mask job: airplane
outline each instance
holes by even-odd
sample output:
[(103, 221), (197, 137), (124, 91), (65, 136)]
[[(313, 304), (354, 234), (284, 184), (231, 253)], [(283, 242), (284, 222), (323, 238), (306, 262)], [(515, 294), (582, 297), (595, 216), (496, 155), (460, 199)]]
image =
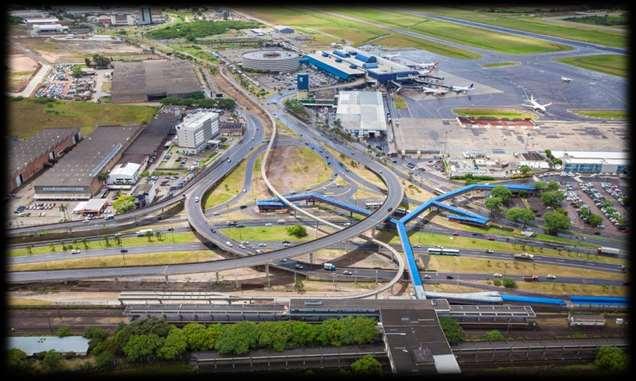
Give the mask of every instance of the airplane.
[(450, 90), (453, 91), (457, 92), (456, 93), (467, 92), (472, 90), (475, 88), (474, 83), (472, 83), (468, 86), (451, 86)]
[(526, 100), (530, 103), (528, 104), (523, 104), (522, 106), (530, 108), (535, 111), (539, 111), (545, 113), (547, 112), (545, 108), (549, 106), (553, 103), (548, 103), (543, 105), (539, 104), (531, 94), (530, 99)]
[(571, 82), (572, 80), (572, 78), (561, 76), (561, 80), (565, 82)]
[(434, 88), (423, 86), (422, 85), (421, 89), (425, 94), (438, 95), (443, 95), (447, 93), (449, 91), (447, 90), (446, 90), (438, 88)]

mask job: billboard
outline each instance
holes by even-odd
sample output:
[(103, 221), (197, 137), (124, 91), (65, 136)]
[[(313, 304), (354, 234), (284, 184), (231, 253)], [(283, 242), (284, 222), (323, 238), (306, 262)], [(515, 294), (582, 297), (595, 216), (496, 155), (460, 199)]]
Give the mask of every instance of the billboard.
[(309, 89), (309, 75), (306, 73), (299, 73), (297, 76), (297, 89), (300, 91)]

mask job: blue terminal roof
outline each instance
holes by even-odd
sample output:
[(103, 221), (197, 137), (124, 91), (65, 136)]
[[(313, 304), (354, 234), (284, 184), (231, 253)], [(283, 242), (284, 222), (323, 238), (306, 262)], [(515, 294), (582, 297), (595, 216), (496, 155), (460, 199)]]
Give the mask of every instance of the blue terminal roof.
[(536, 304), (559, 305), (565, 305), (565, 300), (558, 298), (545, 297), (533, 296), (517, 295), (507, 294), (501, 294), (502, 300), (504, 302), (512, 302), (523, 303)]

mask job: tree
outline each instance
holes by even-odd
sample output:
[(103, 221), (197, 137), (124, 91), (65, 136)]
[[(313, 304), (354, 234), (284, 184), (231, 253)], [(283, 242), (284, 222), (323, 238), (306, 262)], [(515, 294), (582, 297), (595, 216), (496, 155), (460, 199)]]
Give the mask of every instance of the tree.
[(57, 336), (60, 337), (67, 337), (72, 335), (72, 334), (69, 327), (64, 326), (59, 328), (58, 329), (56, 333)]
[(182, 330), (177, 328), (173, 328), (168, 335), (158, 353), (159, 357), (166, 360), (174, 360), (179, 358), (185, 353), (188, 346), (185, 336)]
[(522, 223), (524, 228), (530, 222), (534, 220), (534, 214), (532, 210), (528, 208), (520, 208), (514, 207), (507, 210), (506, 215), (507, 219)]
[(452, 345), (460, 343), (464, 341), (464, 334), (463, 330), (459, 324), (455, 319), (447, 317), (440, 317), (439, 319), (441, 327), (450, 345)]
[(50, 372), (54, 372), (62, 370), (62, 355), (54, 350), (47, 351), (42, 359), (42, 365), (46, 371)]
[(16, 348), (13, 348), (8, 351), (8, 369), (13, 372), (20, 373), (28, 372), (32, 369), (28, 360), (26, 353), (21, 350)]
[(512, 196), (512, 192), (507, 188), (504, 186), (498, 185), (493, 188), (491, 192), (491, 196), (500, 198), (504, 204), (508, 203), (508, 202)]
[(307, 236), (307, 234), (306, 230), (303, 226), (299, 225), (294, 225), (287, 228), (287, 232), (288, 234), (297, 238), (302, 238)]
[(125, 213), (135, 208), (135, 197), (132, 195), (120, 194), (112, 203), (114, 209), (117, 214)]
[(185, 341), (187, 344), (189, 351), (201, 351), (209, 349), (207, 337), (206, 327), (204, 325), (197, 323), (189, 323), (183, 327), (182, 333)]
[(509, 278), (503, 278), (502, 281), (503, 286), (506, 288), (517, 288), (516, 282), (513, 280)]
[(532, 169), (527, 165), (522, 165), (519, 167), (519, 171), (522, 176), (527, 177), (532, 175), (533, 173)]
[(74, 65), (71, 69), (71, 75), (76, 78), (77, 78), (81, 77), (83, 73), (82, 68), (80, 65)]
[(497, 197), (491, 195), (491, 196), (486, 199), (485, 204), (486, 208), (490, 209), (491, 210), (491, 214), (494, 214), (498, 212), (501, 208), (503, 204), (503, 202), (501, 198)]
[(564, 193), (560, 191), (556, 190), (552, 191), (553, 190), (547, 190), (542, 192), (541, 199), (545, 206), (550, 206), (555, 208), (560, 206), (565, 197)]
[(132, 335), (124, 346), (123, 351), (129, 361), (134, 362), (148, 362), (153, 360), (156, 358), (157, 352), (163, 345), (164, 339), (155, 334), (148, 334), (146, 335)]
[(377, 359), (370, 355), (365, 355), (365, 356), (357, 360), (351, 364), (351, 368), (354, 374), (359, 375), (371, 376), (378, 375), (382, 375), (383, 372), (381, 363)]
[(482, 338), (487, 341), (503, 341), (505, 340), (505, 336), (498, 330), (491, 330), (484, 334)]
[(598, 350), (595, 361), (595, 365), (601, 369), (607, 371), (616, 373), (625, 371), (627, 368), (627, 356), (624, 350), (616, 347), (607, 346), (603, 346)]
[(602, 224), (603, 220), (601, 216), (596, 214), (593, 214), (593, 213), (589, 215), (587, 222), (594, 227), (597, 227)]
[(557, 211), (549, 211), (544, 214), (545, 230), (547, 234), (556, 235), (559, 231), (563, 231), (569, 229), (571, 224), (569, 217), (564, 213)]
[(295, 282), (294, 285), (294, 289), (299, 293), (303, 293), (304, 291), (304, 283), (301, 277), (297, 277)]
[(104, 351), (95, 356), (95, 367), (98, 369), (103, 370), (112, 369), (114, 366), (114, 356), (111, 352), (107, 351)]
[(258, 331), (254, 322), (240, 322), (223, 329), (215, 344), (215, 349), (222, 354), (242, 354), (247, 352), (257, 344), (258, 340)]

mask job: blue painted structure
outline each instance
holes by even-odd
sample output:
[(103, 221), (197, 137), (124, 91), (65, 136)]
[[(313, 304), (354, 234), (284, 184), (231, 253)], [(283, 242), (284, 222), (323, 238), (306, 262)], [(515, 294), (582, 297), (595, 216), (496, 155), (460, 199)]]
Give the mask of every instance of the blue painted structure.
[[(367, 216), (371, 214), (372, 212), (365, 208), (350, 204), (335, 198), (327, 196), (317, 192), (307, 192), (293, 195), (285, 196), (290, 202), (303, 201), (319, 201), (342, 208), (348, 211), (361, 214)], [(269, 199), (256, 201), (256, 205), (260, 207), (281, 208), (286, 208), (287, 206), (277, 198), (273, 198)]]
[(504, 302), (526, 303), (531, 304), (556, 305), (563, 306), (566, 304), (564, 300), (559, 298), (545, 297), (531, 296), (519, 295), (505, 294), (501, 294), (502, 300)]
[(306, 73), (299, 73), (297, 76), (297, 88), (299, 91), (308, 90), (309, 88), (309, 75)]
[(570, 302), (574, 304), (583, 305), (596, 305), (619, 306), (627, 306), (627, 299), (624, 297), (597, 296), (592, 296), (570, 295)]
[[(352, 77), (350, 75), (336, 67), (322, 62), (317, 60), (310, 56), (306, 55), (303, 58), (307, 64), (312, 66), (320, 70), (341, 80), (347, 81)], [(329, 56), (329, 54), (325, 52), (322, 56)]]

